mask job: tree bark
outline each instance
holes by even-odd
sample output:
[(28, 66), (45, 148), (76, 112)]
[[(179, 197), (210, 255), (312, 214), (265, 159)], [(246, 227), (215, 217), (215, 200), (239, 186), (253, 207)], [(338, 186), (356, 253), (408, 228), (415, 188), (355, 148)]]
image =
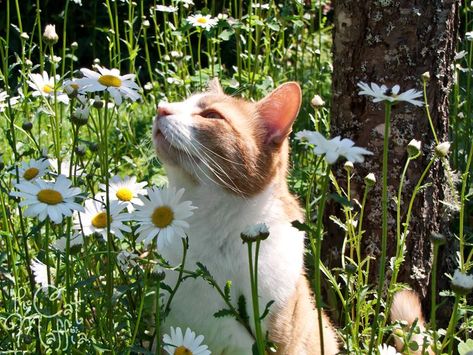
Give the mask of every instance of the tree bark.
[[(373, 103), (367, 96), (359, 96), (356, 84), (361, 81), (385, 84), (389, 87), (399, 83), (402, 92), (412, 88), (422, 91), (422, 74), (429, 71), (431, 79), (428, 83), (427, 95), (434, 126), (440, 141), (448, 141), (448, 94), (453, 82), (452, 64), (455, 52), (459, 2), (453, 1), (369, 0), (365, 1), (337, 0), (335, 4), (333, 62), (332, 136), (339, 135), (353, 139), (358, 146), (364, 146), (375, 154), (361, 164), (355, 165), (355, 175), (352, 181), (353, 197), (361, 201), (364, 188), (363, 177), (371, 171), (376, 175), (378, 182), (369, 195), (363, 226), (366, 231), (362, 241), (364, 251), (379, 260), (381, 241), (381, 176), (384, 124), (384, 103)], [(388, 258), (395, 253), (396, 205), (393, 199), (397, 194), (401, 173), (407, 158), (406, 146), (412, 138), (423, 142), (423, 155), (412, 163), (407, 173), (401, 207), (404, 219), (413, 189), (432, 155), (435, 144), (424, 108), (419, 108), (407, 103), (398, 103), (392, 107), (389, 153)], [(399, 277), (399, 281), (408, 283), (423, 297), (427, 297), (432, 261), (432, 245), (429, 238), (432, 231), (447, 233), (445, 220), (447, 213), (440, 201), (445, 199), (445, 178), (442, 165), (437, 161), (433, 166), (425, 183), (431, 184), (417, 196), (407, 239), (407, 252)], [(339, 253), (343, 231), (332, 223), (328, 222), (328, 234), (324, 241), (328, 256), (327, 263), (333, 267), (340, 258)], [(326, 215), (340, 215), (340, 207), (333, 204)], [(335, 174), (342, 181), (346, 173), (340, 165)], [(373, 263), (370, 269), (375, 277), (379, 267)]]

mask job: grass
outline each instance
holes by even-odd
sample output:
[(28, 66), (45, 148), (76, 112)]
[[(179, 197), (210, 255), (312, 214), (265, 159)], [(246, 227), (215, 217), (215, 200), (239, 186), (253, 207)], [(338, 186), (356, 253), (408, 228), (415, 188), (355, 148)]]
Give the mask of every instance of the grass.
[[(156, 1), (99, 1), (92, 5), (94, 17), (88, 22), (100, 24), (93, 27), (91, 52), (99, 55), (93, 64), (118, 69), (121, 74), (133, 73), (140, 88), (141, 101), (112, 105), (111, 93), (87, 94), (92, 103), (88, 113), (80, 115), (83, 104), (73, 91), (66, 105), (59, 101), (65, 82), (76, 77), (81, 67), (95, 68), (79, 61), (78, 54), (89, 50), (83, 39), (73, 42), (74, 34), (67, 31), (80, 8), (76, 2), (67, 0), (64, 5), (63, 22), (56, 42), (42, 33), (47, 22), (42, 16), (40, 1), (36, 1), (34, 16), (25, 17), (20, 0), (7, 0), (0, 46), (1, 66), (0, 75), (1, 91), (11, 98), (0, 100), (1, 156), (0, 195), (0, 350), (5, 352), (58, 353), (152, 353), (156, 330), (172, 306), (172, 299), (180, 283), (188, 277), (195, 277), (211, 284), (228, 306), (217, 315), (233, 317), (250, 330), (248, 313), (266, 313), (268, 306), (257, 303), (257, 253), (249, 266), (254, 296), (252, 300), (230, 300), (229, 293), (232, 284), (218, 285), (202, 263), (193, 271), (185, 262), (187, 240), (183, 239), (184, 258), (179, 265), (168, 265), (154, 250), (136, 242), (138, 225), (130, 222), (132, 229), (122, 240), (114, 237), (108, 217), (103, 235), (87, 235), (80, 245), (74, 245), (75, 219), (65, 216), (59, 224), (25, 216), (25, 210), (11, 193), (22, 177), (21, 166), (32, 159), (46, 158), (70, 164), (45, 175), (49, 181), (64, 173), (82, 191), (81, 200), (97, 195), (100, 183), (108, 190), (113, 175), (134, 176), (152, 186), (165, 186), (166, 180), (162, 167), (155, 158), (150, 138), (151, 125), (157, 103), (162, 100), (177, 101), (205, 87), (210, 78), (218, 77), (228, 93), (256, 99), (261, 98), (279, 84), (291, 80), (299, 81), (303, 89), (303, 108), (293, 131), (316, 130), (330, 136), (330, 105), (311, 107), (310, 102), (315, 94), (330, 103), (331, 67), (331, 24), (323, 9), (329, 5), (322, 1), (304, 5), (298, 2), (271, 2), (231, 0), (223, 2), (207, 1), (187, 7), (184, 1), (174, 1), (175, 11), (158, 11)], [(393, 333), (400, 334), (408, 345), (419, 327), (407, 329), (386, 320), (394, 293), (404, 287), (396, 278), (402, 264), (413, 203), (433, 162), (440, 160), (446, 169), (454, 192), (452, 206), (460, 212), (451, 222), (458, 247), (457, 268), (467, 274), (472, 267), (471, 225), (468, 217), (471, 213), (471, 161), (473, 156), (471, 110), (471, 79), (466, 70), (472, 68), (473, 41), (462, 41), (457, 52), (465, 51), (464, 56), (456, 59), (456, 79), (451, 98), (451, 149), (447, 157), (428, 151), (430, 162), (416, 187), (404, 219), (399, 205), (397, 215), (397, 253), (390, 261), (384, 253), (380, 261), (381, 271), (391, 270), (387, 291), (368, 282), (369, 269), (378, 266), (359, 249), (363, 233), (363, 211), (374, 181), (366, 179), (365, 193), (360, 205), (354, 205), (349, 184), (355, 170), (346, 164), (347, 186), (340, 186), (325, 159), (291, 138), (294, 169), (289, 179), (290, 187), (303, 200), (307, 222), (297, 226), (308, 233), (308, 263), (314, 266), (313, 284), (318, 299), (322, 278), (333, 290), (330, 304), (336, 304), (338, 332), (346, 353), (373, 353), (381, 343), (392, 343)], [(473, 351), (470, 338), (473, 325), (472, 309), (464, 290), (438, 290), (434, 276), (431, 292), (453, 300), (454, 308), (446, 329), (441, 329), (436, 322), (437, 305), (433, 304), (427, 333), (437, 354)], [(322, 216), (327, 199), (336, 195), (345, 219), (332, 218), (345, 232), (341, 270), (329, 270), (320, 259), (323, 230)], [(35, 90), (28, 83), (32, 74), (45, 71), (53, 78), (49, 97), (32, 95)], [(186, 18), (199, 13), (211, 16), (219, 22), (208, 30), (194, 26)], [(175, 270), (179, 283), (172, 289), (163, 279), (161, 268)], [(36, 260), (41, 261), (46, 284), (53, 285), (46, 293), (32, 267)], [(262, 353), (266, 340), (257, 323), (256, 353)], [(471, 28), (471, 8), (464, 5), (462, 12), (466, 30)], [(436, 235), (433, 241), (435, 259), (444, 238)], [(250, 256), (265, 240), (247, 243)], [(381, 184), (385, 187), (388, 166), (384, 165)], [(106, 197), (105, 214), (110, 218), (111, 204)], [(169, 294), (166, 303), (158, 296), (160, 292)], [(404, 170), (417, 157), (410, 154)], [(61, 238), (64, 242), (63, 249), (53, 246)], [(386, 121), (390, 118), (390, 104), (386, 104)], [(385, 211), (388, 198), (386, 192), (382, 198)], [(397, 193), (402, 194), (403, 176)], [(455, 176), (459, 176), (460, 184), (454, 185)]]

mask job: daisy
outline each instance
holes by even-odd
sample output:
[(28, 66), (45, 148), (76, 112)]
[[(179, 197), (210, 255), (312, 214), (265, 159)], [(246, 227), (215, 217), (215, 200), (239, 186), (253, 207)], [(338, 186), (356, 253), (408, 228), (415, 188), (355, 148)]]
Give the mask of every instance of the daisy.
[[(89, 199), (85, 201), (85, 211), (75, 216), (74, 221), (74, 229), (83, 231), (81, 232), (86, 236), (96, 233), (101, 234), (105, 240), (107, 237), (107, 214), (105, 204), (95, 199)], [(130, 219), (126, 213), (121, 213), (125, 206), (116, 201), (110, 201), (110, 232), (118, 237), (120, 240), (124, 238), (122, 232), (131, 232), (131, 228), (122, 223)]]
[(0, 91), (0, 113), (4, 111), (8, 106), (8, 104), (9, 102), (10, 106), (15, 106), (19, 101), (19, 97), (10, 97), (7, 93), (6, 91)]
[(43, 290), (48, 288), (49, 285), (47, 271), (47, 266), (43, 263), (37, 259), (36, 258), (32, 260), (31, 261), (31, 269), (33, 273), (35, 282), (39, 285), (40, 285)]
[(459, 294), (463, 294), (462, 295), (470, 293), (473, 289), (473, 276), (465, 273), (457, 269), (454, 273), (451, 283), (452, 289)]
[[(84, 243), (84, 239), (81, 233), (78, 233), (70, 237), (70, 243), (69, 241), (70, 250), (78, 248)], [(62, 238), (56, 240), (53, 244), (52, 246), (57, 250), (63, 253), (67, 252), (66, 251), (67, 245), (67, 238), (65, 237), (60, 237)]]
[(174, 188), (166, 188), (162, 189), (156, 188), (147, 189), (147, 196), (141, 196), (142, 206), (134, 206), (137, 208), (134, 214), (133, 218), (139, 225), (136, 232), (140, 234), (136, 241), (139, 242), (143, 241), (146, 247), (151, 244), (154, 238), (157, 237), (157, 248), (160, 249), (170, 244), (172, 240), (175, 236), (179, 238), (185, 237), (185, 233), (184, 229), (189, 229), (189, 224), (184, 220), (193, 215), (192, 210), (195, 208), (190, 201), (179, 202), (185, 190), (183, 188), (178, 191)]
[(83, 211), (83, 207), (74, 201), (75, 197), (81, 193), (81, 189), (77, 188), (71, 187), (72, 182), (63, 175), (59, 175), (55, 182), (38, 179), (33, 183), (25, 181), (15, 185), (17, 191), (12, 192), (11, 196), (20, 197), (24, 199), (19, 206), (27, 206), (24, 215), (30, 217), (38, 217), (40, 221), (44, 221), (48, 216), (54, 224), (58, 224), (62, 222), (64, 216), (71, 216), (74, 210)]
[[(147, 185), (147, 182), (143, 182), (137, 183), (134, 176), (130, 177), (126, 176), (122, 179), (118, 176), (114, 176), (110, 182), (109, 188), (110, 200), (115, 200), (121, 203), (126, 205), (128, 212), (132, 212), (134, 208), (133, 204), (138, 205), (142, 205), (142, 202), (139, 197), (141, 195), (145, 195), (147, 190), (143, 188)], [(107, 187), (103, 184), (99, 184), (100, 189), (105, 192)]]
[(354, 146), (354, 142), (346, 138), (342, 139), (338, 136), (329, 140), (327, 139), (321, 134), (319, 132), (303, 130), (303, 131), (296, 133), (296, 138), (304, 143), (314, 144), (314, 154), (319, 155), (323, 155), (329, 164), (332, 164), (336, 162), (340, 156), (344, 156), (348, 160), (355, 163), (364, 161), (364, 155), (371, 155), (371, 152), (363, 148)]
[(378, 350), (380, 355), (397, 355), (399, 354), (394, 347), (384, 344), (380, 345), (379, 344)]
[(18, 170), (19, 171), (20, 181), (32, 181), (45, 175), (48, 171), (50, 165), (48, 159), (43, 159), (39, 160), (31, 159), (30, 161), (22, 163)]
[(170, 330), (170, 335), (164, 333), (163, 340), (165, 344), (164, 349), (168, 354), (175, 355), (210, 355), (211, 353), (208, 349), (208, 345), (201, 345), (204, 339), (204, 335), (196, 335), (191, 329), (187, 328), (184, 336), (180, 327), (175, 328), (171, 327)]
[(183, 4), (184, 8), (188, 9), (190, 6), (194, 5), (194, 4), (193, 0), (178, 0), (178, 2)]
[(54, 88), (59, 81), (59, 75), (50, 78), (47, 72), (44, 70), (42, 76), (41, 74), (33, 73), (29, 74), (29, 80), (27, 82), (32, 89), (35, 90), (32, 95), (33, 97), (42, 96), (48, 98), (54, 98), (56, 92), (56, 97), (58, 101), (68, 105), (69, 99), (67, 95)]
[(156, 5), (155, 10), (161, 12), (172, 13), (177, 11), (178, 9), (177, 7), (173, 6)]
[(408, 102), (416, 106), (423, 106), (423, 102), (415, 99), (423, 96), (422, 92), (411, 89), (403, 93), (399, 94), (400, 86), (396, 85), (391, 88), (389, 88), (384, 85), (379, 86), (378, 84), (374, 83), (368, 84), (360, 81), (357, 85), (361, 90), (358, 95), (364, 95), (373, 97), (373, 102), (387, 101), (392, 102), (398, 102), (403, 101)]
[(77, 80), (76, 81), (80, 88), (80, 92), (85, 92), (108, 91), (112, 96), (117, 104), (119, 106), (122, 102), (122, 96), (127, 97), (134, 101), (138, 100), (140, 96), (137, 91), (139, 90), (138, 85), (134, 82), (135, 76), (134, 74), (128, 74), (121, 76), (118, 69), (108, 69), (103, 67), (97, 66), (99, 73), (82, 67), (81, 71), (85, 77)]
[[(61, 171), (60, 169), (61, 174), (65, 174), (69, 175), (70, 168), (71, 168), (69, 160), (62, 160), (60, 165), (61, 169)], [(51, 169), (54, 172), (59, 173), (58, 168), (58, 160), (56, 159), (48, 159)], [(70, 176), (80, 176), (84, 170), (76, 165), (72, 167), (72, 175)]]
[(193, 25), (195, 27), (201, 27), (208, 31), (218, 23), (218, 19), (213, 18), (209, 15), (204, 16), (200, 14), (198, 14), (187, 17), (186, 21)]

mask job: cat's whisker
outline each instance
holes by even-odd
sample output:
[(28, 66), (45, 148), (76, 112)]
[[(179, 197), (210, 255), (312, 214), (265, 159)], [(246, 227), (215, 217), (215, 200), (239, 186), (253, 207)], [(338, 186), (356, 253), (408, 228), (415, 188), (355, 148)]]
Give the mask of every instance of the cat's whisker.
[[(200, 151), (193, 143), (192, 141), (188, 140), (187, 139), (187, 143), (192, 147), (194, 152), (196, 153), (199, 158), (209, 169), (224, 185), (223, 187), (226, 187), (238, 194), (242, 194), (241, 190), (236, 186), (231, 178), (227, 173), (214, 159), (204, 152)], [(228, 180), (232, 182), (232, 186), (220, 176), (219, 172), (214, 169), (204, 157), (202, 153), (206, 155), (215, 165), (216, 168), (228, 178)]]

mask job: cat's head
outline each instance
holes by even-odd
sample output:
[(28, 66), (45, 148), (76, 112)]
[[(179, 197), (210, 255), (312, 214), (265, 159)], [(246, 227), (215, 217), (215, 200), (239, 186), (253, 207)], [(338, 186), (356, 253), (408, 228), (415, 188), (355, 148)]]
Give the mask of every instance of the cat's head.
[(289, 82), (280, 86), (257, 103), (226, 95), (215, 78), (210, 82), (208, 91), (194, 95), (182, 102), (168, 103), (163, 102), (158, 105), (158, 113), (153, 126), (153, 139), (158, 156), (165, 166), (185, 175), (193, 180), (195, 184), (215, 184), (232, 193), (243, 196), (250, 196), (262, 191), (271, 181), (280, 181), (285, 183), (288, 155), (288, 146), (287, 137), (291, 131), (292, 125), (297, 116), (301, 103), (301, 89), (297, 83)]

